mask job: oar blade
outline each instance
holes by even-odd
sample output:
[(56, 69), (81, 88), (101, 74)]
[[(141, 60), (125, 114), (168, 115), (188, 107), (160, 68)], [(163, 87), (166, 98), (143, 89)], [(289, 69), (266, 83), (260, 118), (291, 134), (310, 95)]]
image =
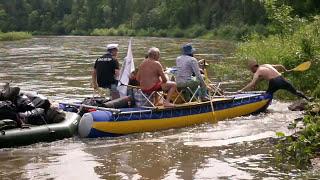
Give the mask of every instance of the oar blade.
[(311, 61), (307, 61), (299, 65), (293, 69), (291, 70), (296, 71), (305, 71), (309, 69), (311, 65)]

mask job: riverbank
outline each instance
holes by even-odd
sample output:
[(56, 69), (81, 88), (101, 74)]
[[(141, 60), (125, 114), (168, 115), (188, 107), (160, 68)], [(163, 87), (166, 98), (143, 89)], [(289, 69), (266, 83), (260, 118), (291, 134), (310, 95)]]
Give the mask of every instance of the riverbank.
[(28, 39), (32, 38), (32, 34), (28, 32), (5, 32), (7, 33), (0, 32), (0, 41), (13, 41), (17, 40)]
[[(318, 160), (311, 160), (319, 157), (320, 141), (320, 111), (320, 81), (319, 77), (320, 69), (320, 17), (316, 16), (311, 20), (299, 19), (290, 19), (293, 21), (281, 24), (282, 30), (266, 37), (260, 34), (255, 34), (250, 37), (244, 42), (239, 43), (235, 55), (236, 58), (232, 60), (232, 63), (224, 63), (222, 68), (218, 69), (216, 64), (216, 73), (224, 74), (227, 76), (231, 76), (242, 79), (242, 81), (249, 82), (253, 76), (248, 70), (240, 71), (236, 68), (246, 69), (247, 58), (255, 58), (261, 64), (267, 63), (270, 64), (283, 64), (287, 69), (291, 69), (306, 61), (311, 61), (311, 67), (307, 71), (301, 72), (287, 72), (283, 74), (296, 88), (315, 98), (314, 102), (308, 105), (305, 115), (302, 120), (296, 120), (287, 128), (296, 130), (296, 133), (285, 138), (282, 132), (276, 133), (283, 138), (277, 146), (277, 154), (280, 165), (289, 162), (297, 165), (301, 168), (308, 168), (312, 164), (318, 164)], [(295, 99), (295, 97), (285, 91), (276, 92), (276, 98), (283, 99)], [(259, 87), (262, 91), (266, 89), (266, 83), (262, 83)]]
[(306, 168), (312, 165), (319, 170), (319, 166), (320, 146), (320, 100), (316, 101), (318, 102), (310, 103), (307, 107), (304, 118), (301, 121), (300, 119), (293, 121), (288, 128), (294, 129), (298, 132), (288, 137), (284, 137), (284, 134), (280, 133), (278, 135), (283, 138), (277, 146), (277, 151), (276, 153), (281, 163), (286, 162), (290, 162), (296, 164), (302, 168)]

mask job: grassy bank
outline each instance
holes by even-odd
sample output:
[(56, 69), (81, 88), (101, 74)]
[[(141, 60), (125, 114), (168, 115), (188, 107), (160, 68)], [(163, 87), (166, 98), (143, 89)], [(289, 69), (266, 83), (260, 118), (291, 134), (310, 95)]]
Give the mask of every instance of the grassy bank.
[(310, 161), (312, 158), (319, 157), (320, 153), (320, 101), (309, 104), (307, 108), (306, 114), (301, 122), (299, 121), (295, 121), (288, 127), (296, 130), (299, 132), (285, 138), (283, 133), (278, 133), (278, 137), (279, 136), (283, 138), (277, 146), (277, 153), (276, 151), (277, 158), (280, 163), (287, 162), (294, 163), (302, 168), (306, 168), (310, 165)]
[[(290, 22), (280, 21), (285, 23), (280, 24), (278, 28), (273, 29), (274, 33), (272, 33), (268, 36), (264, 36), (260, 34), (251, 35), (245, 42), (239, 43), (236, 53), (236, 57), (227, 69), (231, 69), (237, 67), (245, 68), (247, 62), (247, 58), (255, 58), (261, 64), (267, 63), (272, 64), (283, 64), (287, 69), (291, 69), (306, 61), (311, 61), (312, 64), (309, 70), (302, 72), (289, 72), (282, 74), (293, 83), (295, 87), (316, 98), (316, 103), (309, 104), (305, 115), (302, 121), (294, 121), (288, 128), (297, 128), (297, 133), (285, 138), (283, 133), (279, 132), (278, 135), (284, 137), (277, 146), (278, 151), (277, 153), (280, 164), (290, 162), (304, 168), (310, 165), (310, 159), (320, 155), (320, 106), (319, 97), (320, 99), (320, 80), (319, 76), (320, 72), (320, 17), (316, 16), (312, 19), (294, 19), (286, 16), (281, 19), (289, 19)], [(240, 71), (235, 71), (243, 81), (249, 82), (251, 78), (248, 71)], [(287, 99), (289, 94), (284, 91), (279, 91), (277, 98)], [(271, 24), (268, 28), (274, 28), (276, 24)], [(262, 84), (262, 89), (266, 89), (266, 84)], [(296, 124), (300, 124), (298, 129)]]
[(6, 33), (0, 32), (0, 41), (13, 41), (17, 40), (28, 39), (32, 38), (32, 35), (30, 33), (26, 32), (8, 32)]

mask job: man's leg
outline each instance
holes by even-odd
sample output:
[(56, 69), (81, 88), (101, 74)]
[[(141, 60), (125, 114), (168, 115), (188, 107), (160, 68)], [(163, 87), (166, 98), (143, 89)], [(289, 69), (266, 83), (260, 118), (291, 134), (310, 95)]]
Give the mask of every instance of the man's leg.
[(288, 80), (283, 79), (282, 85), (282, 89), (284, 89), (299, 97), (301, 97), (309, 101), (309, 98), (304, 95), (301, 91), (296, 90), (292, 84), (287, 81)]
[(173, 94), (176, 90), (176, 86), (177, 87), (175, 82), (167, 81), (167, 82), (162, 84), (161, 87), (163, 90), (168, 91), (166, 99), (164, 103), (164, 106), (168, 107), (172, 107), (175, 105), (171, 103), (170, 104), (170, 100)]
[[(185, 87), (191, 89), (187, 91), (186, 92), (185, 94), (187, 94), (188, 100), (188, 101), (192, 99), (191, 98), (193, 98), (192, 100), (195, 98), (193, 97), (198, 97), (200, 93), (201, 96), (201, 92), (199, 92), (199, 89), (197, 92), (198, 87), (200, 84), (200, 82), (194, 79), (192, 79), (190, 80), (185, 83)], [(191, 93), (190, 91), (191, 90)]]
[(110, 89), (110, 93), (112, 100), (120, 98), (120, 95), (118, 90), (117, 89), (117, 85), (116, 84), (112, 84)]

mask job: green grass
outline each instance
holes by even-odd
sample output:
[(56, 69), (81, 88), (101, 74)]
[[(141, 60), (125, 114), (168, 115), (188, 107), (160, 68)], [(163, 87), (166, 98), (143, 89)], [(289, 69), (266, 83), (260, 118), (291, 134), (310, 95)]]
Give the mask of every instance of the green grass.
[(13, 41), (17, 40), (28, 39), (32, 38), (32, 35), (30, 33), (26, 32), (10, 32), (4, 33), (0, 32), (0, 41)]

